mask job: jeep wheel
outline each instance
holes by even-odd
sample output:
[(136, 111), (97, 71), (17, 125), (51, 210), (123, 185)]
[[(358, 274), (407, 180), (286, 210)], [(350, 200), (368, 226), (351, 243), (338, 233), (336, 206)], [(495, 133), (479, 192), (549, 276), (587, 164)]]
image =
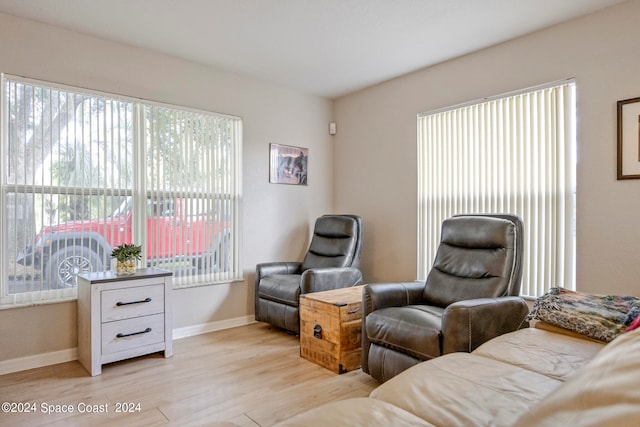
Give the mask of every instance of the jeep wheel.
[(52, 289), (59, 288), (67, 288), (76, 286), (76, 278), (77, 274), (103, 270), (103, 265), (102, 261), (97, 254), (90, 249), (82, 246), (70, 246), (72, 247), (61, 248), (52, 255), (45, 268), (45, 277)]

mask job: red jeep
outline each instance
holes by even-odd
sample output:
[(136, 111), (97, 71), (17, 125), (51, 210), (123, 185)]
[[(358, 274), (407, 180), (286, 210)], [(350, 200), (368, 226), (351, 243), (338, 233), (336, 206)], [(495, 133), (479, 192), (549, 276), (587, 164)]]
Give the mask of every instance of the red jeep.
[[(176, 199), (147, 200), (146, 232), (147, 242), (146, 251), (148, 264), (172, 270), (184, 268), (212, 271), (225, 271), (229, 268), (228, 249), (230, 233), (230, 223), (224, 219), (224, 208), (211, 213), (203, 209), (203, 200), (174, 198)], [(132, 243), (132, 197), (127, 197), (115, 212), (107, 218), (70, 221), (44, 227), (35, 238), (34, 244), (19, 254), (16, 261), (23, 265), (32, 265), (43, 272), (45, 281), (49, 283), (51, 288), (72, 287), (76, 285), (75, 275), (84, 272), (108, 270), (110, 266), (110, 256), (112, 248), (123, 243)]]

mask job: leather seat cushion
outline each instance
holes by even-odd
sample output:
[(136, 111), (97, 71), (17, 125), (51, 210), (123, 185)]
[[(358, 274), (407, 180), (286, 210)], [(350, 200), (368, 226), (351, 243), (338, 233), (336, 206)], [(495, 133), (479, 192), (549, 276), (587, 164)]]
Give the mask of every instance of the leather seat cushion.
[(366, 319), (366, 333), (368, 338), (372, 343), (404, 352), (421, 360), (427, 360), (441, 355), (440, 331), (443, 308), (424, 305), (410, 305), (402, 307), (390, 307), (377, 310), (369, 314)]
[[(435, 425), (451, 427), (458, 426), (512, 426), (521, 415), (532, 410), (539, 401), (562, 384), (562, 381), (550, 378), (536, 372), (471, 353), (451, 353), (414, 366), (386, 382), (374, 390), (369, 396), (399, 407)], [(555, 426), (570, 426), (572, 423), (559, 423)]]
[(329, 426), (352, 427), (387, 427), (391, 426), (418, 427), (434, 427), (433, 425), (400, 408), (382, 401), (364, 397), (334, 401), (307, 411), (277, 424), (278, 427), (325, 427)]
[(555, 333), (536, 328), (530, 327), (496, 337), (474, 350), (473, 354), (489, 358), (513, 365), (563, 381), (570, 377), (580, 367), (592, 360), (604, 346), (604, 342), (597, 342), (564, 334), (563, 332)]
[(262, 278), (259, 285), (259, 298), (265, 299), (297, 307), (299, 304), (300, 287), (301, 275), (297, 274), (276, 274)]

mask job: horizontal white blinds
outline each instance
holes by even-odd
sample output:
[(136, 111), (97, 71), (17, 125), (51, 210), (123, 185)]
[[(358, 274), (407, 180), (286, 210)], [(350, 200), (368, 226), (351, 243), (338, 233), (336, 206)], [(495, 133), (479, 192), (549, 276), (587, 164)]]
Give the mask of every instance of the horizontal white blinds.
[(514, 213), (523, 218), (525, 231), (522, 296), (539, 296), (552, 286), (561, 286), (575, 290), (575, 83), (568, 83), (418, 117), (419, 186), (419, 208), (418, 277), (424, 280), (433, 261), (439, 241), (441, 222), (454, 214), (469, 213)]

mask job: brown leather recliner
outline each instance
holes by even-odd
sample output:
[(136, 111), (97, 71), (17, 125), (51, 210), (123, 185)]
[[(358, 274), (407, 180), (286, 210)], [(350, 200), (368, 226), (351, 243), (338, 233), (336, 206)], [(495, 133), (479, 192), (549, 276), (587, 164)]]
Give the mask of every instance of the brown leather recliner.
[(324, 215), (316, 220), (312, 241), (303, 262), (280, 262), (264, 263), (256, 265), (255, 296), (255, 319), (269, 323), (292, 333), (299, 334), (299, 296), (303, 294), (353, 286), (362, 284), (362, 275), (359, 268), (362, 246), (362, 219), (355, 215)]
[(419, 362), (452, 352), (470, 352), (489, 339), (525, 326), (524, 319), (528, 312), (528, 305), (519, 295), (521, 283), (523, 224), (519, 217), (510, 214), (453, 216), (443, 222), (440, 242), (433, 265), (425, 282), (369, 284), (363, 292), (362, 369), (382, 383)]

